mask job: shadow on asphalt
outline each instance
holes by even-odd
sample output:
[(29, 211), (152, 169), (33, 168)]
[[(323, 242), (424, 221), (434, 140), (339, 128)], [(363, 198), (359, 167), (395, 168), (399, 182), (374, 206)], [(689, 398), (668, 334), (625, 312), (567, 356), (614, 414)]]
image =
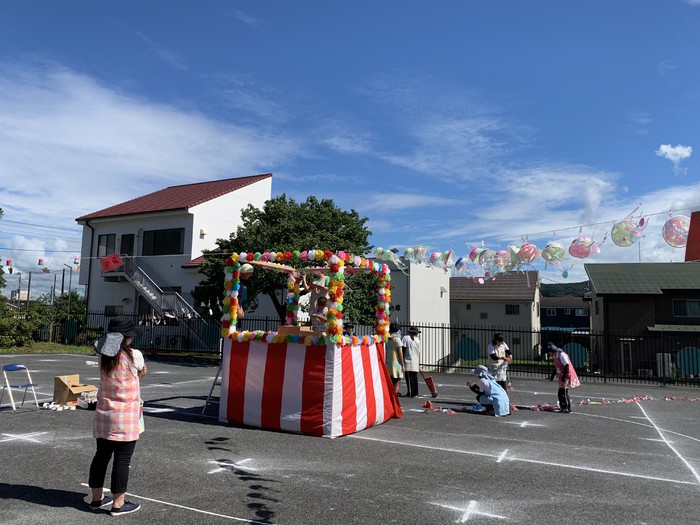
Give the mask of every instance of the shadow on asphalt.
[(18, 485), (0, 482), (0, 501), (10, 499), (14, 499), (36, 504), (44, 505), (51, 508), (62, 507), (74, 508), (85, 512), (92, 513), (85, 500), (86, 494), (77, 492), (55, 489), (47, 489), (40, 487), (17, 484)]

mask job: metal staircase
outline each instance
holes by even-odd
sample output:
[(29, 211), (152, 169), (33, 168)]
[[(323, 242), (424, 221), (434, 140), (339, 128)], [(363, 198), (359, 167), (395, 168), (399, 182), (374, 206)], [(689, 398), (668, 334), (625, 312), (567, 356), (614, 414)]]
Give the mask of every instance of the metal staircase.
[(125, 278), (145, 299), (158, 314), (167, 317), (176, 318), (187, 325), (199, 342), (212, 350), (216, 349), (209, 340), (209, 324), (198, 313), (178, 292), (167, 286), (157, 284), (156, 280), (162, 283), (166, 282), (156, 271), (141, 260), (137, 262), (135, 258), (123, 254), (122, 258), (124, 265), (120, 268)]

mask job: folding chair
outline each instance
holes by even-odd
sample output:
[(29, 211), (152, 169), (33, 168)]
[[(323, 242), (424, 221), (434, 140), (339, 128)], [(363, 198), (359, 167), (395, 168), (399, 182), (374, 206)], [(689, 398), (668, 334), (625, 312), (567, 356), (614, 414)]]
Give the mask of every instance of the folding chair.
[[(4, 384), (2, 393), (0, 396), (0, 404), (1, 404), (6, 389), (8, 390), (13, 410), (16, 410), (16, 405), (12, 393), (12, 388), (24, 388), (24, 395), (20, 406), (22, 407), (25, 401), (28, 389), (31, 388), (37, 408), (39, 405), (34, 387), (39, 384), (33, 383), (29, 371), (26, 366), (18, 364), (8, 364), (3, 366)], [(8, 372), (20, 372), (25, 370), (27, 382), (23, 382), (11, 383), (8, 377)]]

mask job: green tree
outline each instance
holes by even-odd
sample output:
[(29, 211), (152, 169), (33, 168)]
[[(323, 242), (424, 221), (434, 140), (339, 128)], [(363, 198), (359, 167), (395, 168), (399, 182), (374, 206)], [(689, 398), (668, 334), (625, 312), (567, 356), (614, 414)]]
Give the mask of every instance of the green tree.
[(51, 294), (44, 294), (37, 299), (35, 307), (46, 316), (57, 322), (61, 322), (70, 318), (82, 322), (86, 312), (87, 304), (86, 299), (79, 294), (77, 290), (73, 289), (68, 292), (55, 296), (52, 303), (52, 299)]
[[(266, 202), (261, 210), (250, 205), (242, 212), (242, 225), (226, 239), (217, 239), (217, 250), (205, 252), (205, 260), (198, 269), (206, 276), (194, 294), (196, 304), (204, 303), (210, 305), (218, 317), (221, 313), (218, 303), (223, 300), (223, 291), (225, 260), (232, 252), (287, 251), (317, 249), (336, 251), (344, 250), (354, 254), (365, 255), (372, 247), (367, 243), (370, 232), (365, 225), (368, 219), (360, 216), (354, 209), (348, 212), (340, 209), (329, 199), (319, 200), (312, 196), (299, 203), (283, 194)], [(263, 294), (270, 297), (282, 323), (286, 312), (285, 299), (286, 293), (279, 294), (279, 290), (286, 290), (286, 279), (283, 274), (271, 271), (256, 271), (246, 283), (248, 290), (248, 302), (243, 308), (251, 308), (257, 305), (257, 296)], [(375, 294), (371, 294), (370, 301), (375, 301)]]
[(373, 274), (362, 272), (346, 277), (346, 291), (343, 304), (345, 318), (350, 320), (353, 324), (374, 325), (376, 318), (376, 313), (378, 277)]

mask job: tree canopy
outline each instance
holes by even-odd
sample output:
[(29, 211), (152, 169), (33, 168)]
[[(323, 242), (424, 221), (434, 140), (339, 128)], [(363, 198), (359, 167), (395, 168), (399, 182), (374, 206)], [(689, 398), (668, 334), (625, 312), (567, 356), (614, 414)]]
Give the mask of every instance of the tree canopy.
[[(218, 249), (205, 252), (205, 260), (198, 269), (206, 276), (194, 294), (196, 304), (204, 303), (210, 306), (217, 316), (221, 314), (218, 304), (223, 298), (225, 259), (233, 252), (287, 251), (317, 249), (336, 251), (343, 250), (355, 254), (363, 255), (371, 250), (372, 246), (368, 244), (368, 238), (371, 233), (366, 227), (367, 217), (362, 217), (354, 210), (349, 211), (340, 210), (331, 199), (319, 200), (311, 195), (303, 202), (297, 202), (283, 195), (266, 201), (261, 210), (250, 205), (242, 211), (242, 225), (226, 239), (217, 239)], [(243, 308), (251, 308), (257, 305), (256, 297), (260, 294), (269, 295), (282, 323), (286, 312), (285, 294), (279, 294), (279, 290), (286, 290), (286, 277), (282, 274), (270, 271), (256, 271), (246, 283), (248, 290), (248, 301)], [(374, 293), (369, 299), (373, 310), (375, 298)], [(346, 314), (352, 318), (352, 313), (346, 309)]]

